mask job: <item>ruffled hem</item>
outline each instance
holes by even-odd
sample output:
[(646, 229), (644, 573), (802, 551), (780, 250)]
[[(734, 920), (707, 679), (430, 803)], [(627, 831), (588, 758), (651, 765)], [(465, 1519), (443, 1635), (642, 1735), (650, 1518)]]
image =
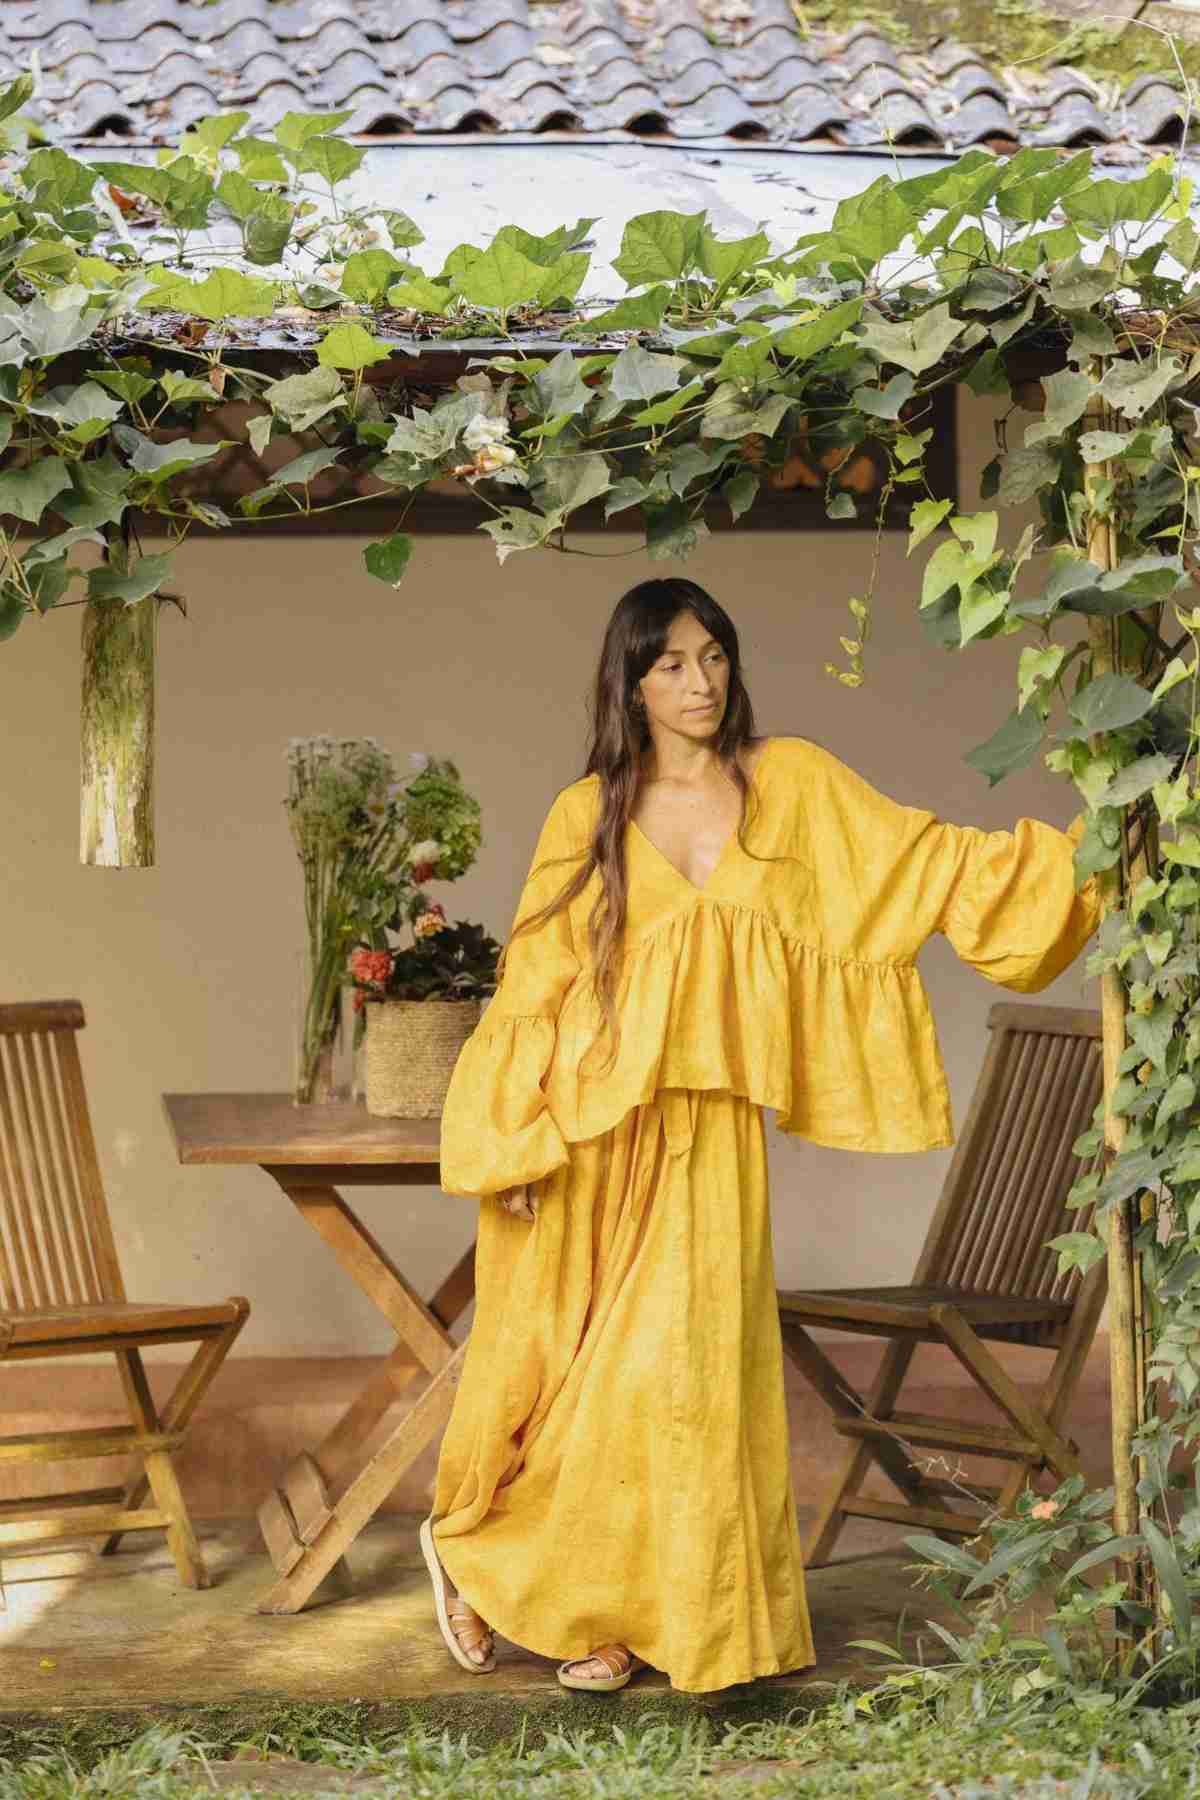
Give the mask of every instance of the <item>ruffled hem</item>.
[(874, 964), (841, 959), (785, 936), (771, 919), (748, 907), (703, 899), (670, 919), (630, 956), (616, 997), (621, 1037), (612, 1068), (602, 1073), (610, 1044), (601, 1034), (601, 1015), (584, 979), (577, 980), (562, 1002), (554, 1048), (542, 1084), (546, 1103), (565, 1142), (584, 1141), (613, 1129), (627, 1113), (665, 1089), (724, 1090), (777, 1110), (779, 1130), (828, 1147), (909, 1153), (954, 1143), (947, 1084), (924, 983), (913, 963)]
[[(600, 1011), (582, 974), (569, 988), (556, 1020), (547, 1014), (515, 1014), (492, 1002), (464, 1046), (454, 1069), (442, 1114), (440, 1185), (446, 1193), (477, 1198), (541, 1179), (567, 1163), (570, 1145), (603, 1135), (663, 1090), (726, 1091), (775, 1110), (778, 1130), (826, 1148), (908, 1154), (954, 1143), (948, 1091), (924, 984), (912, 963), (876, 964), (839, 958), (785, 936), (772, 920), (749, 908), (709, 899), (675, 915), (638, 943), (627, 959), (617, 997), (617, 1015), (623, 1022), (616, 1061), (606, 1074)], [(674, 1131), (687, 1136), (685, 1115), (676, 1111)]]
[[(717, 891), (697, 893), (651, 845), (627, 925), (626, 951), (614, 1000), (621, 1029), (614, 1059), (581, 950), (587, 939), (587, 888), (541, 932), (517, 941), (503, 984), (459, 1059), (443, 1116), (444, 1184), (449, 1192), (482, 1194), (541, 1179), (567, 1161), (567, 1144), (595, 1139), (664, 1090), (725, 1091), (775, 1110), (781, 1131), (828, 1148), (905, 1154), (954, 1144), (948, 1087), (932, 1013), (915, 957), (932, 932), (943, 931), (959, 958), (989, 981), (1016, 992), (1039, 993), (1075, 959), (1099, 923), (1101, 904), (1095, 875), (1077, 890), (1074, 854), (1086, 822), (1080, 813), (1064, 833), (1039, 820), (1021, 819), (1011, 832), (941, 823), (929, 810), (898, 806), (815, 745), (780, 738), (774, 773), (792, 765), (778, 809), (764, 808), (765, 849), (789, 872), (777, 892), (760, 882), (755, 906)], [(586, 816), (571, 814), (565, 789), (548, 818), (533, 862), (537, 871), (579, 851), (593, 825), (597, 783), (589, 776)], [(822, 845), (821, 879), (805, 884), (795, 874), (814, 844)], [(531, 873), (518, 915), (553, 896)], [(681, 1130), (686, 1109), (675, 1106), (671, 1116)]]

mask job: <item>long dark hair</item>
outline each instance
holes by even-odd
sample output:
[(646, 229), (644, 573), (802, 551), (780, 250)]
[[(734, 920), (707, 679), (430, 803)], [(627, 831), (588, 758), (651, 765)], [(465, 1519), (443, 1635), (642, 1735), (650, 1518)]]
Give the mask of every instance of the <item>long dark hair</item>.
[[(600, 805), (595, 829), (581, 866), (551, 902), (521, 922), (512, 935), (536, 928), (572, 901), (586, 885), (595, 867), (601, 870), (602, 886), (589, 918), (588, 931), (593, 969), (592, 984), (612, 1046), (606, 1069), (615, 1058), (619, 1033), (615, 1004), (627, 914), (627, 881), (624, 846), (641, 773), (643, 752), (652, 739), (637, 686), (666, 648), (671, 623), (683, 609), (689, 610), (724, 650), (730, 668), (726, 702), (715, 749), (742, 796), (742, 811), (737, 830), (738, 842), (751, 855), (742, 833), (747, 821), (747, 802), (755, 799), (738, 754), (755, 732), (753, 709), (742, 675), (738, 635), (732, 620), (712, 595), (690, 579), (673, 577), (640, 581), (625, 592), (618, 601), (606, 629), (593, 689), (591, 740), (584, 773), (600, 775)], [(507, 944), (498, 962), (498, 976), (507, 958)]]

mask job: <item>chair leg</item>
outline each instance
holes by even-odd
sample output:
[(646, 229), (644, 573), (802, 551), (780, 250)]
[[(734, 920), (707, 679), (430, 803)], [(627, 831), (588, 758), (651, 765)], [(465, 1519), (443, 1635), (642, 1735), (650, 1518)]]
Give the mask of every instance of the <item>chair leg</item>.
[(1045, 1462), (1062, 1480), (1080, 1472), (1078, 1457), (1041, 1408), (1029, 1401), (992, 1352), (955, 1306), (935, 1305), (930, 1310), (931, 1320), (955, 1356), (976, 1382), (1018, 1429), (1040, 1446)]
[[(181, 1580), (186, 1586), (196, 1589), (209, 1587), (210, 1581), (180, 1486), (170, 1450), (155, 1450), (144, 1452), (145, 1477), (158, 1509), (167, 1518), (166, 1537)], [(137, 1349), (115, 1351), (118, 1367), (134, 1423), (144, 1433), (155, 1433), (161, 1430), (140, 1353)]]
[[(1040, 1390), (1037, 1407), (1052, 1428), (1060, 1432), (1071, 1404), (1087, 1350), (1094, 1335), (1095, 1318), (1085, 1322), (1086, 1330), (1073, 1332), (1059, 1349), (1053, 1365)], [(1047, 1467), (1045, 1459), (1015, 1464), (1002, 1486), (996, 1503), (997, 1511), (1005, 1515), (1011, 1514), (1029, 1478)], [(1085, 1295), (1082, 1303), (1077, 1303), (1077, 1315), (1090, 1297)], [(1094, 1303), (1092, 1310), (1098, 1318), (1099, 1305)]]
[[(184, 1431), (249, 1315), (249, 1302), (237, 1296), (238, 1314), (226, 1328), (202, 1341), (165, 1404), (161, 1414), (161, 1428), (165, 1431)], [(134, 1511), (143, 1505), (150, 1490), (150, 1483), (145, 1472), (139, 1472), (126, 1486), (121, 1505), (124, 1511)], [(117, 1531), (101, 1545), (99, 1555), (114, 1554), (125, 1534)]]
[[(914, 1469), (900, 1446), (883, 1439), (855, 1441), (825, 1493), (803, 1554), (806, 1567), (817, 1567), (827, 1563), (848, 1514), (842, 1502), (856, 1495), (873, 1462), (877, 1462), (885, 1475), (910, 1503), (919, 1504), (939, 1498), (929, 1494), (918, 1470)], [(868, 1400), (863, 1401), (803, 1327), (793, 1320), (781, 1319), (781, 1332), (785, 1350), (836, 1415), (869, 1416), (885, 1419), (892, 1413), (916, 1345), (902, 1340), (890, 1341)]]

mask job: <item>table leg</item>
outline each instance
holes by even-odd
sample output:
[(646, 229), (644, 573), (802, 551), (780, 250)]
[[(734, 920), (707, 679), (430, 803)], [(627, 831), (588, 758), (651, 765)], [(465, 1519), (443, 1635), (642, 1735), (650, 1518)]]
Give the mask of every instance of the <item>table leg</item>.
[(403, 1474), (449, 1417), (467, 1346), (465, 1341), (426, 1386), (386, 1441), (333, 1505), (331, 1517), (314, 1541), (306, 1547), (291, 1571), (281, 1577), (259, 1602), (257, 1611), (274, 1615), (299, 1612), (318, 1584), (334, 1567)]
[[(345, 1574), (344, 1552), (449, 1415), (466, 1345), (456, 1347), (447, 1330), (469, 1303), (474, 1293), (474, 1243), (468, 1248), (428, 1304), (422, 1301), (386, 1252), (333, 1187), (314, 1168), (312, 1184), (272, 1174), (306, 1220), (329, 1245), (344, 1268), (397, 1329), (399, 1341), (315, 1451), (301, 1454), (290, 1466), (281, 1489), (273, 1492), (260, 1508), (259, 1521), (280, 1578), (259, 1603), (258, 1611), (274, 1613), (298, 1612), (331, 1570)], [(363, 1444), (422, 1366), (430, 1377), (375, 1455), (363, 1462)]]
[(375, 1370), (357, 1396), (320, 1444), (311, 1452), (332, 1490), (339, 1491), (361, 1460), (361, 1447), (420, 1370), (420, 1366), (406, 1345), (400, 1344)]
[[(420, 1367), (406, 1344), (401, 1344), (383, 1361), (343, 1416), (311, 1454), (332, 1488), (340, 1488), (347, 1462), (406, 1388)], [(473, 1241), (427, 1305), (430, 1312), (443, 1326), (451, 1326), (469, 1305), (474, 1293), (474, 1263), (475, 1245)]]
[(364, 1293), (368, 1295), (431, 1374), (443, 1365), (454, 1346), (446, 1328), (419, 1296), (365, 1225), (332, 1186), (290, 1187), (283, 1189), (304, 1218), (332, 1249), (339, 1262)]

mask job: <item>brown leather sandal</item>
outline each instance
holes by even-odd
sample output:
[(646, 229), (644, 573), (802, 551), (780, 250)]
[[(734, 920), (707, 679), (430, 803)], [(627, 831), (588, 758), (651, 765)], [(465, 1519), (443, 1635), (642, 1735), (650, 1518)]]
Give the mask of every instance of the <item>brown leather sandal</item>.
[(469, 1655), (472, 1650), (486, 1643), (493, 1636), (490, 1629), (473, 1607), (458, 1594), (447, 1596), (447, 1611), (449, 1628), (466, 1656), (466, 1665), (473, 1671), (487, 1671), (495, 1667), (494, 1645), (488, 1649), (487, 1653), (481, 1661), (476, 1661)]
[(496, 1665), (494, 1645), (482, 1661), (476, 1661), (468, 1654), (469, 1650), (482, 1644), (492, 1633), (475, 1609), (458, 1594), (451, 1595), (445, 1572), (437, 1555), (431, 1529), (433, 1520), (431, 1514), (419, 1527), (419, 1543), (432, 1581), (438, 1625), (445, 1644), (459, 1664), (473, 1673), (490, 1672)]
[[(631, 1653), (626, 1646), (619, 1644), (608, 1644), (586, 1655), (568, 1659), (559, 1665), (557, 1672), (559, 1682), (566, 1687), (584, 1690), (613, 1691), (627, 1684), (634, 1672), (647, 1666), (644, 1660)], [(601, 1661), (611, 1672), (607, 1678), (590, 1676), (572, 1675), (566, 1672), (574, 1665), (584, 1663), (593, 1659)]]

